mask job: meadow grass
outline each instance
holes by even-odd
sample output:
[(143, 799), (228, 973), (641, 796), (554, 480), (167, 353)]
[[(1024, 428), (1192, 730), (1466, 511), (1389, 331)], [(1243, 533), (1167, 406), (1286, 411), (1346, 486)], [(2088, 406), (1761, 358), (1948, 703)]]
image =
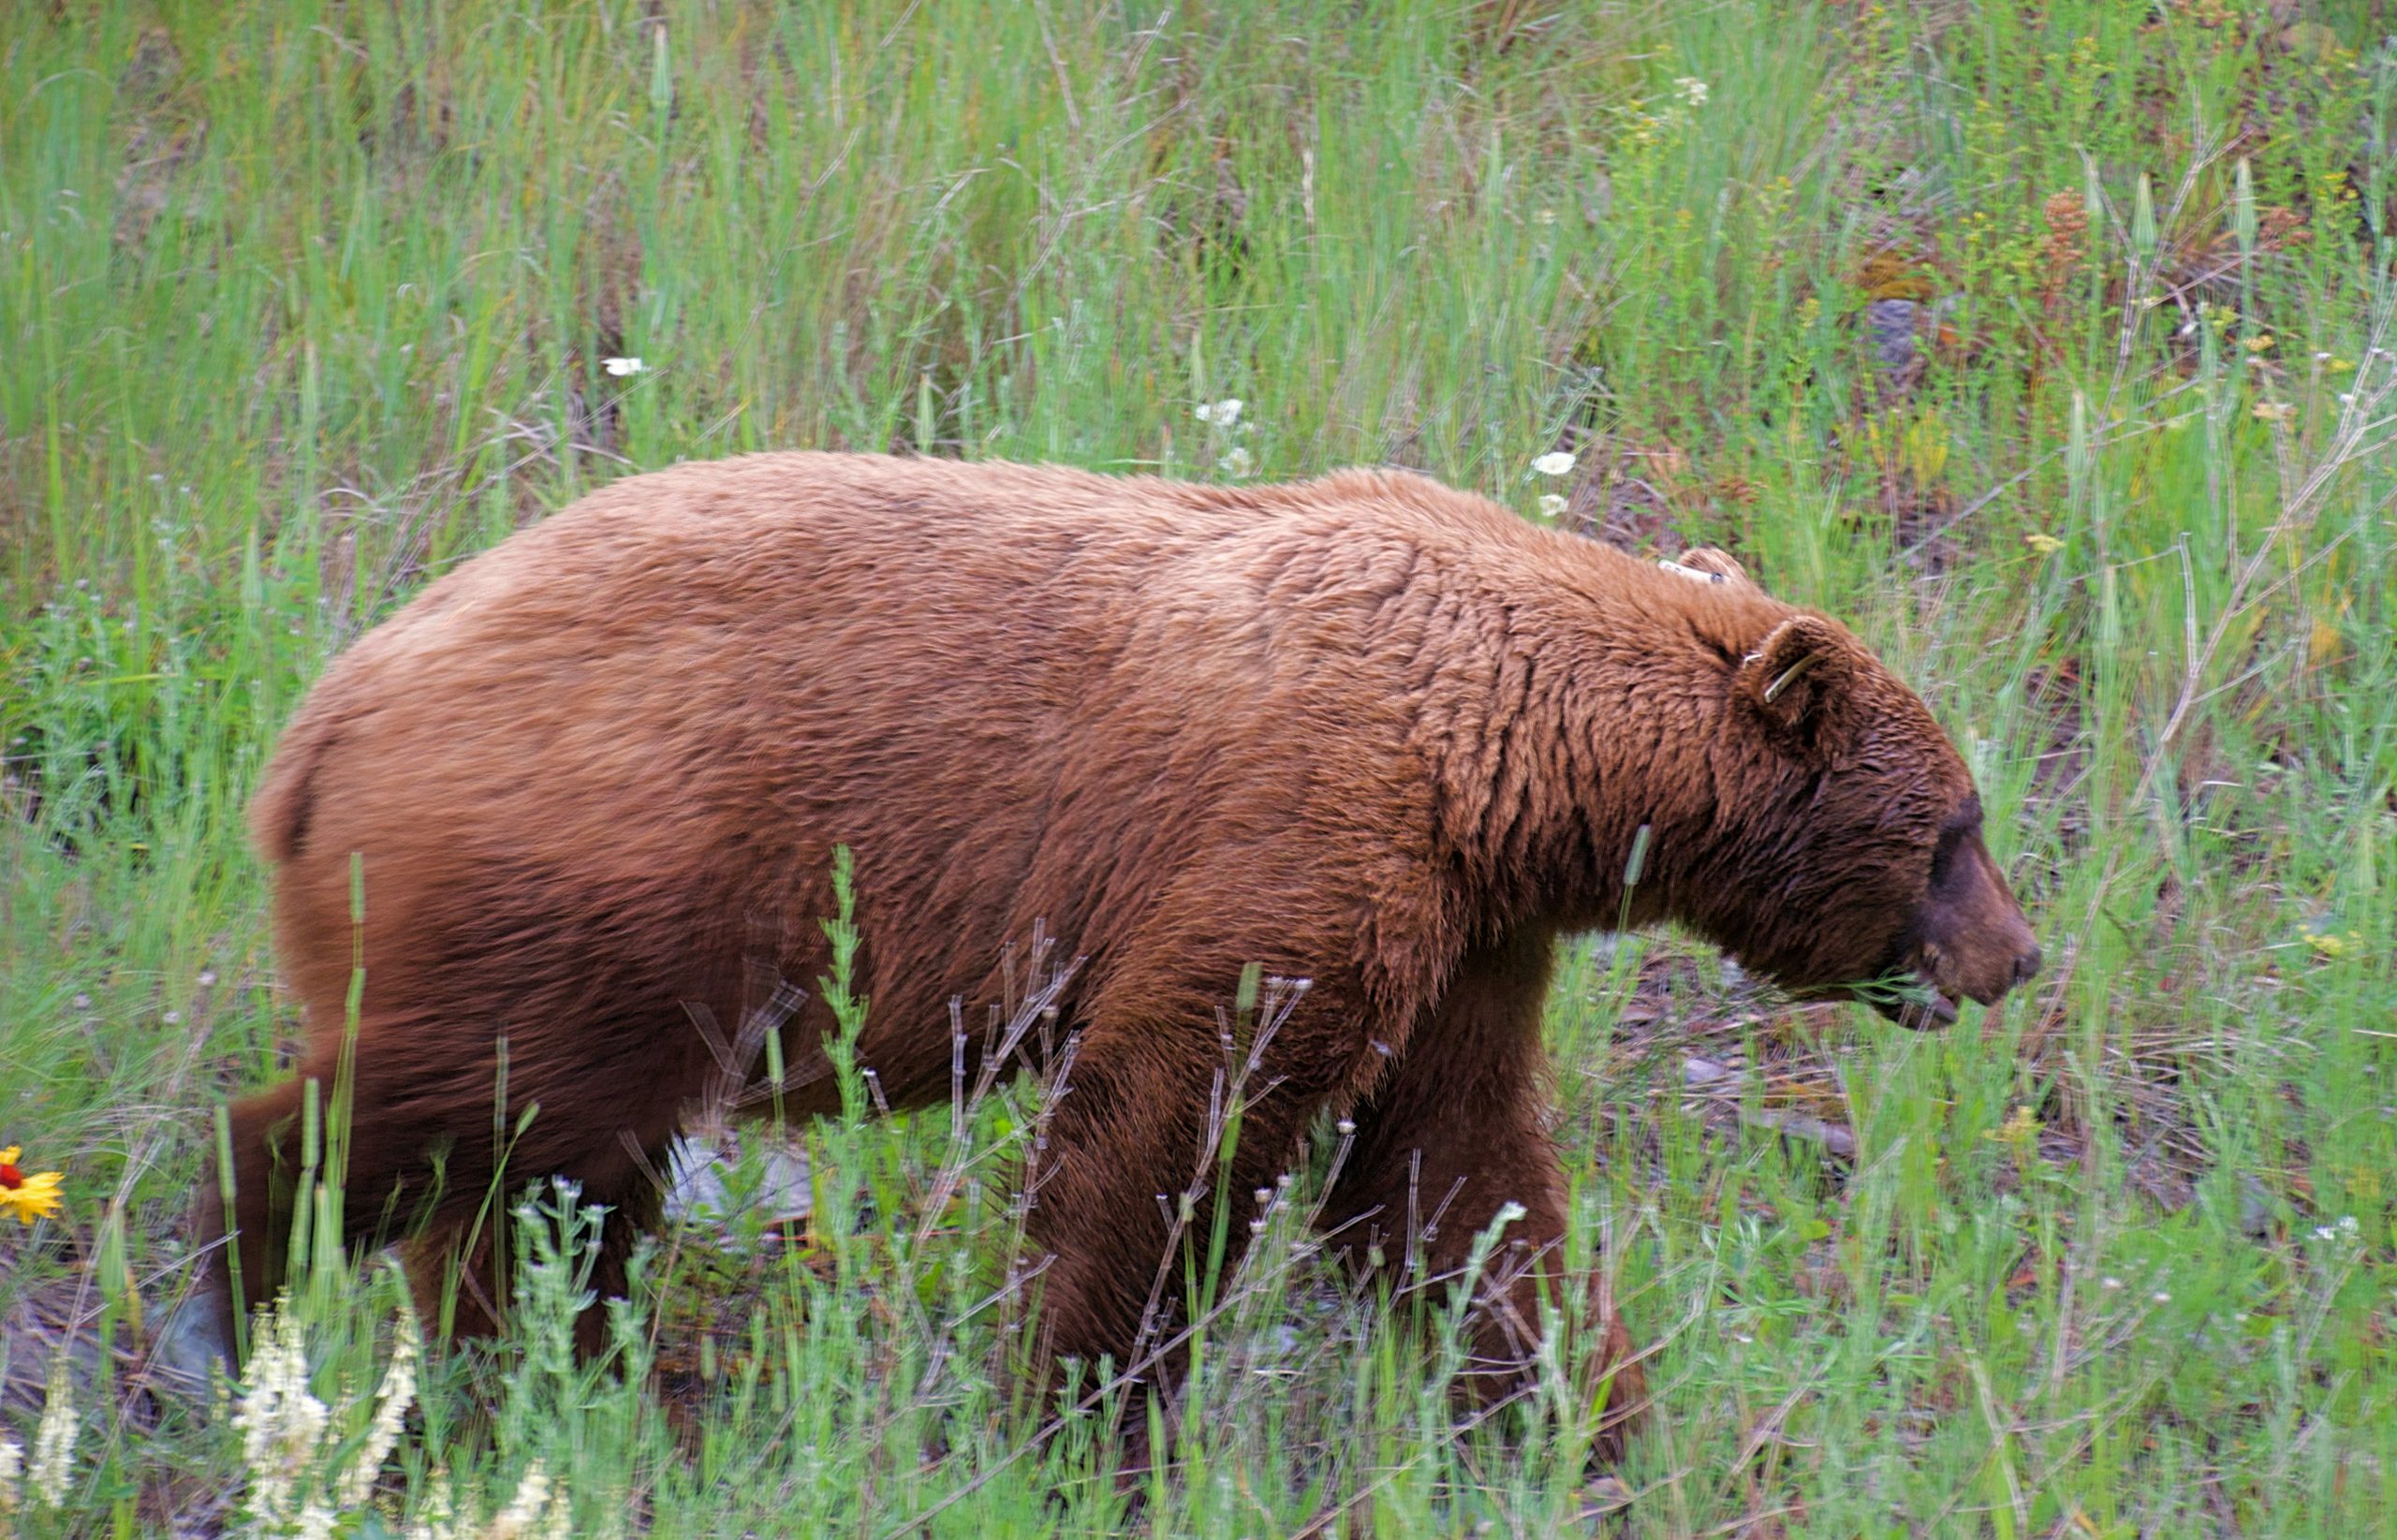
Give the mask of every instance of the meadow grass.
[[(13, 10), (0, 58), (0, 1139), (67, 1177), (62, 1214), (0, 1232), (0, 1368), (11, 1388), (71, 1387), (74, 1423), (13, 1395), (0, 1427), (28, 1458), (0, 1533), (941, 1533), (1932, 1535), (2397, 1534), (2397, 801), (2391, 220), (2397, 61), (2364, 6), (2251, 0), (1528, 6), (1513, 2), (887, 5), (100, 3)], [(1606, 1269), (1652, 1358), (1657, 1415), (1606, 1489), (1584, 1483), (1590, 1413), (1549, 1375), (1543, 1412), (1460, 1423), (1440, 1383), (1453, 1347), (1375, 1327), (1323, 1276), (1303, 1223), (1323, 1163), (1270, 1201), (1250, 1266), (1218, 1288), (1169, 1471), (1119, 1494), (1094, 1413), (1058, 1417), (1024, 1389), (1010, 1182), (1039, 1101), (1000, 1087), (958, 1114), (807, 1127), (816, 1209), (801, 1244), (748, 1228), (669, 1237), (616, 1325), (619, 1362), (578, 1366), (566, 1337), (591, 1218), (537, 1193), (522, 1326), (490, 1351), (426, 1350), (404, 1424), (376, 1434), (377, 1388), (412, 1325), (388, 1269), (318, 1269), (290, 1304), (301, 1357), (254, 1372), (243, 1413), (137, 1395), (120, 1357), (57, 1357), (66, 1334), (131, 1349), (188, 1269), (183, 1222), (221, 1098), (275, 1077), (297, 1023), (278, 993), (240, 813), (276, 728), (329, 655), (457, 560), (628, 470), (785, 446), (1026, 459), (1230, 479), (1401, 462), (1640, 550), (1727, 544), (1784, 597), (1843, 614), (1926, 695), (1979, 776), (1993, 835), (2051, 959), (2037, 986), (1937, 1036), (1775, 1005), (1673, 936), (1576, 948), (1551, 1014), (1578, 1259)], [(1768, 1125), (1796, 1112), (1850, 1132), (1852, 1160)], [(1736, 1097), (1687, 1093), (1690, 1059), (1735, 1067)]]

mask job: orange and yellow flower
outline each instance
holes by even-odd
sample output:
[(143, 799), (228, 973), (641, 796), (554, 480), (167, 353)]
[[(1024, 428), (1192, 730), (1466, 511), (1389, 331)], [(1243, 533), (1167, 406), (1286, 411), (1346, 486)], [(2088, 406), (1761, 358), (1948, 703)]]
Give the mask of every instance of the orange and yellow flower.
[(61, 1205), (62, 1173), (53, 1172), (24, 1173), (17, 1164), (22, 1154), (21, 1147), (11, 1146), (0, 1150), (0, 1214), (12, 1213), (24, 1225), (31, 1225), (35, 1220), (53, 1214)]

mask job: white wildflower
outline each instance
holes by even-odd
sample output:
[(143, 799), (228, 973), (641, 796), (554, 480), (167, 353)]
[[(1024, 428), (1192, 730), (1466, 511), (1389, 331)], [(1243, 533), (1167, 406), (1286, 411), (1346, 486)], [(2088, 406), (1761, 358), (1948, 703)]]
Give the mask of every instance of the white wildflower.
[(15, 1511), (19, 1499), (19, 1486), (23, 1465), (23, 1448), (13, 1440), (0, 1439), (0, 1521)]
[(561, 1528), (566, 1506), (562, 1491), (552, 1496), (551, 1485), (542, 1462), (537, 1459), (528, 1466), (509, 1504), (494, 1516), (487, 1532), (490, 1540), (514, 1540), (537, 1533), (535, 1527), (545, 1519)]
[(1538, 475), (1552, 477), (1564, 477), (1573, 469), (1576, 457), (1567, 451), (1553, 451), (1537, 457), (1531, 463), (1531, 470)]
[(2160, 1290), (2154, 1293), (2152, 1297), (2154, 1303), (2160, 1305), (2170, 1303), (2171, 1297), (2169, 1292)]
[(617, 377), (626, 377), (645, 372), (647, 367), (640, 357), (612, 357), (602, 359), (602, 367), (608, 374)]
[(1557, 494), (1542, 494), (1538, 500), (1538, 508), (1543, 516), (1553, 518), (1563, 515), (1567, 506), (1567, 498)]
[(337, 1505), (346, 1509), (360, 1507), (370, 1494), (382, 1467), (398, 1442), (405, 1412), (412, 1401), (416, 1385), (416, 1323), (412, 1312), (403, 1311), (395, 1336), (392, 1356), (380, 1386), (375, 1412), (364, 1442), (341, 1478), (335, 1498)]
[(1224, 454), (1223, 464), (1228, 474), (1235, 477), (1244, 477), (1251, 474), (1254, 468), (1253, 455), (1243, 447), (1234, 446)]
[(1244, 403), (1239, 398), (1227, 398), (1213, 403), (1202, 403), (1194, 408), (1194, 416), (1201, 422), (1228, 430), (1235, 426), (1239, 421)]
[(37, 1431), (27, 1484), (43, 1507), (54, 1510), (64, 1505), (81, 1423), (74, 1407), (67, 1367), (63, 1357), (52, 1368), (42, 1416)]
[(314, 1460), (330, 1417), (329, 1408), (311, 1392), (301, 1327), (284, 1304), (278, 1304), (251, 1362), (246, 1391), (232, 1421), (243, 1438), (243, 1460), (250, 1473), (248, 1509), (266, 1528), (283, 1524), (291, 1514), (298, 1483)]
[(295, 1540), (331, 1540), (336, 1520), (333, 1511), (320, 1499), (312, 1499), (301, 1511), (290, 1529)]
[(417, 1518), (405, 1532), (405, 1540), (462, 1540), (446, 1472), (435, 1470), (429, 1479), (427, 1491)]
[(2118, 1277), (2110, 1276), (2106, 1276), (2101, 1281), (2102, 1287), (2109, 1292), (2119, 1291), (2124, 1287), (2123, 1282)]
[(1674, 83), (1676, 92), (1684, 103), (1694, 109), (1705, 106), (1710, 96), (1710, 88), (1703, 80), (1690, 76), (1677, 77)]

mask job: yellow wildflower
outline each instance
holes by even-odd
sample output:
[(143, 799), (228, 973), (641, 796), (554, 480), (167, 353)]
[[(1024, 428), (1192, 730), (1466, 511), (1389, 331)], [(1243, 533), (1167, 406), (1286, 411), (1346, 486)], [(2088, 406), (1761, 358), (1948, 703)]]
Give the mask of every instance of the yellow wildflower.
[(0, 1150), (0, 1213), (13, 1213), (23, 1225), (30, 1225), (36, 1219), (50, 1216), (61, 1206), (62, 1173), (54, 1172), (25, 1173), (16, 1165), (22, 1154), (21, 1147), (11, 1146)]
[(2051, 554), (2064, 548), (2065, 541), (2046, 532), (2034, 531), (2022, 535), (2023, 542), (2035, 552), (2042, 556)]
[(1982, 1137), (1991, 1141), (2026, 1148), (2036, 1140), (2040, 1131), (2040, 1125), (2032, 1108), (2026, 1105), (2018, 1105), (2001, 1128), (1985, 1132)]

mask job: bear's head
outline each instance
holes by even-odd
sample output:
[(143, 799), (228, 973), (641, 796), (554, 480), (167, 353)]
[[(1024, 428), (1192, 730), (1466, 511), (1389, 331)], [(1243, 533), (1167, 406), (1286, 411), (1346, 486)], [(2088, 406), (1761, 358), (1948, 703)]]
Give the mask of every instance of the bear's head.
[[(1868, 999), (1898, 1020), (1918, 1028), (1953, 1021), (1961, 998), (1990, 1005), (2039, 970), (2041, 953), (2021, 907), (1983, 841), (1981, 805), (1969, 770), (1923, 702), (1845, 627), (1822, 615), (1775, 607), (1760, 610), (1766, 629), (1741, 652), (1726, 647), (1729, 696), (1716, 777), (1725, 841), (1708, 878), (1714, 896), (1706, 929), (1743, 965), (1802, 995)], [(1693, 575), (1754, 589), (1729, 558), (1709, 550), (1685, 559)]]

